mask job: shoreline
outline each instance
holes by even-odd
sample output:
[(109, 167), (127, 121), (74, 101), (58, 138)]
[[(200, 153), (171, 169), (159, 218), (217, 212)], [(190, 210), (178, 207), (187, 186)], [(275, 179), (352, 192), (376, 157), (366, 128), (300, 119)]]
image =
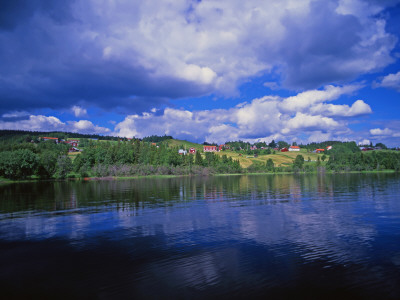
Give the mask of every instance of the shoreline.
[(347, 171), (337, 172), (329, 171), (317, 172), (319, 171), (311, 172), (265, 172), (223, 173), (203, 175), (193, 174), (185, 174), (175, 175), (171, 174), (165, 175), (159, 174), (145, 175), (123, 176), (89, 177), (82, 177), (59, 179), (39, 179), (35, 178), (33, 179), (13, 180), (4, 178), (0, 178), (0, 184), (13, 183), (45, 182), (47, 181), (51, 182), (62, 181), (106, 181), (121, 180), (140, 179), (147, 178), (158, 179), (162, 179), (184, 177), (194, 177), (217, 176), (221, 177), (224, 176), (263, 175), (297, 175), (314, 174), (323, 175), (330, 174), (328, 175), (337, 174), (365, 174), (396, 173), (396, 171), (391, 169), (387, 170), (381, 170), (359, 171)]

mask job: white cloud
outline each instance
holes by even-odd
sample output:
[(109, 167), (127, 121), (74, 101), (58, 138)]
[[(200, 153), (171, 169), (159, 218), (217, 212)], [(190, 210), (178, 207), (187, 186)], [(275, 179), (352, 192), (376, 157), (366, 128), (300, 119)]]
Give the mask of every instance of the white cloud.
[(3, 129), (27, 130), (34, 131), (40, 131), (44, 130), (46, 131), (61, 130), (65, 130), (65, 123), (61, 122), (58, 118), (51, 116), (48, 117), (43, 115), (30, 115), (28, 119), (12, 122), (8, 122), (0, 121), (0, 128)]
[(371, 141), (368, 139), (363, 139), (363, 140), (358, 142), (358, 145), (370, 145)]
[(331, 132), (313, 131), (308, 138), (307, 142), (320, 142), (327, 141), (335, 139), (332, 137), (335, 135)]
[(293, 112), (302, 111), (309, 108), (313, 105), (324, 102), (338, 99), (341, 95), (350, 94), (363, 87), (359, 85), (349, 85), (341, 87), (337, 86), (328, 85), (322, 90), (311, 90), (300, 93), (298, 95), (286, 98), (282, 103), (281, 106), (284, 110)]
[(87, 110), (79, 106), (74, 105), (71, 109), (73, 112), (76, 118), (77, 117), (82, 117), (87, 116)]
[(295, 129), (314, 130), (321, 130), (325, 131), (327, 130), (332, 131), (343, 126), (338, 122), (332, 119), (332, 118), (315, 115), (310, 115), (301, 113), (297, 113), (295, 117), (287, 121), (286, 127), (282, 133), (286, 134), (292, 132), (290, 131)]
[(351, 107), (347, 105), (320, 104), (310, 107), (310, 111), (315, 114), (323, 114), (327, 116), (334, 116), (351, 117), (368, 114), (372, 113), (371, 107), (362, 100), (358, 100), (353, 103)]
[(29, 113), (24, 111), (15, 111), (13, 112), (9, 112), (2, 115), (2, 118), (11, 119), (24, 118), (29, 116)]
[(56, 117), (52, 116), (36, 115), (30, 115), (28, 119), (21, 120), (17, 121), (0, 121), (0, 129), (28, 130), (29, 131), (63, 131), (72, 132), (87, 133), (106, 134), (110, 132), (110, 129), (103, 127), (98, 126), (87, 120), (73, 121), (62, 122), (61, 120)]
[(111, 132), (110, 131), (110, 129), (103, 127), (98, 126), (93, 124), (91, 121), (87, 120), (81, 120), (79, 121), (67, 121), (68, 125), (67, 126), (68, 130), (73, 131), (71, 132), (88, 133), (103, 134)]
[(381, 82), (375, 84), (376, 87), (382, 87), (391, 88), (396, 90), (400, 92), (400, 71), (394, 74), (390, 74), (384, 77), (381, 81)]
[(169, 108), (165, 109), (163, 114), (146, 113), (141, 115), (131, 115), (126, 117), (124, 121), (117, 124), (114, 131), (114, 135), (143, 137), (154, 134), (162, 135), (167, 134), (178, 138), (201, 142), (205, 141), (212, 142), (224, 142), (230, 140), (263, 140), (283, 138), (287, 140), (294, 140), (300, 135), (318, 139), (332, 137), (342, 134), (349, 134), (347, 119), (356, 116), (373, 112), (367, 103), (361, 100), (355, 101), (351, 106), (330, 104), (324, 102), (336, 100), (341, 96), (351, 93), (360, 87), (352, 86), (335, 87), (329, 86), (321, 90), (313, 90), (301, 93), (295, 96), (283, 99), (277, 96), (267, 96), (255, 99), (250, 102), (244, 102), (234, 108), (197, 111), (191, 111)]
[(272, 82), (266, 82), (262, 85), (272, 90), (276, 90), (280, 89), (280, 87), (276, 82), (270, 81)]
[(400, 132), (387, 128), (382, 129), (378, 128), (373, 128), (375, 129), (370, 129), (370, 134), (374, 136), (379, 136), (386, 137), (384, 136), (396, 137), (400, 137)]

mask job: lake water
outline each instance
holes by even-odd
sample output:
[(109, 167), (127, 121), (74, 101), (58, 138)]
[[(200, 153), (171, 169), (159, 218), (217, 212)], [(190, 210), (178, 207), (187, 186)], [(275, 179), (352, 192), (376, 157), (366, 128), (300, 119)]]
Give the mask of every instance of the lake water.
[(0, 298), (81, 299), (256, 299), (400, 299), (400, 176), (395, 174), (341, 174), (337, 175), (271, 175), (129, 180), (112, 181), (23, 183), (0, 185)]

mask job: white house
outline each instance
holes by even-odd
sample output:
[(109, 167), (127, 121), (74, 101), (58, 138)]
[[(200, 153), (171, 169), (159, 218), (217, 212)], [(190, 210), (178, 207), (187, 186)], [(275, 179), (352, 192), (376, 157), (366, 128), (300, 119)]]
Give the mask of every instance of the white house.
[(289, 151), (300, 151), (300, 147), (298, 146), (290, 146), (289, 149)]

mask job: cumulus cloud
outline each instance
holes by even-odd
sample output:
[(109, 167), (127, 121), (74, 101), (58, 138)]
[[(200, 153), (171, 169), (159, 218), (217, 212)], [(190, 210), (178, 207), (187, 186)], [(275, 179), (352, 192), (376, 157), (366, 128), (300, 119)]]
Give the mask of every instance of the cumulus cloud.
[(388, 74), (387, 76), (383, 77), (381, 81), (376, 83), (375, 82), (375, 87), (382, 87), (394, 89), (400, 92), (400, 70), (399, 72), (392, 74)]
[(74, 105), (71, 109), (75, 116), (76, 117), (80, 117), (87, 116), (87, 110), (83, 108), (80, 106)]
[(103, 127), (95, 125), (90, 121), (86, 120), (82, 120), (78, 121), (68, 121), (66, 127), (68, 128), (67, 131), (77, 132), (82, 133), (90, 133), (101, 134), (105, 134), (110, 132), (110, 129)]
[(389, 137), (400, 137), (400, 132), (398, 131), (393, 130), (388, 128), (380, 129), (382, 128), (373, 128), (375, 129), (370, 129), (370, 133), (372, 136)]
[(363, 139), (363, 140), (358, 142), (358, 145), (370, 145), (371, 141), (368, 139)]
[(340, 96), (346, 94), (350, 94), (357, 90), (363, 86), (357, 85), (350, 85), (341, 87), (337, 86), (328, 85), (322, 90), (313, 90), (302, 92), (295, 96), (287, 98), (282, 102), (281, 106), (284, 110), (289, 111), (302, 111), (309, 108), (311, 106), (322, 102), (331, 101), (336, 99)]
[(61, 131), (72, 132), (87, 133), (106, 134), (110, 132), (110, 129), (103, 127), (95, 125), (90, 121), (86, 120), (61, 122), (61, 120), (56, 117), (52, 116), (36, 115), (30, 115), (29, 118), (21, 120), (15, 121), (0, 121), (0, 129), (8, 129), (34, 131)]
[(236, 95), (238, 85), (252, 77), (264, 74), (271, 74), (282, 79), (278, 86), (302, 90), (345, 81), (386, 66), (393, 61), (391, 54), (397, 38), (386, 31), (386, 21), (382, 11), (398, 1), (344, 0), (276, 0), (188, 1), (184, 0), (154, 1), (111, 1), (79, 0), (73, 1), (19, 0), (4, 6), (0, 13), (0, 43), (8, 46), (0, 48), (0, 98), (0, 111), (13, 110), (30, 110), (43, 107), (66, 108), (85, 102), (107, 109), (117, 107), (128, 108), (136, 114), (167, 104), (172, 99), (210, 94)]
[[(161, 135), (165, 134), (184, 139), (200, 142), (204, 141), (221, 143), (230, 140), (268, 140), (281, 138), (288, 139), (295, 139), (300, 135), (309, 137), (312, 141), (330, 138), (349, 133), (347, 119), (356, 116), (373, 112), (370, 106), (361, 100), (355, 101), (351, 106), (343, 105), (328, 104), (325, 102), (335, 100), (355, 90), (355, 86), (346, 86), (340, 87), (328, 86), (321, 90), (313, 90), (301, 93), (284, 99), (277, 96), (267, 96), (242, 103), (233, 108), (227, 109), (222, 109), (191, 111), (169, 108), (165, 109), (162, 114), (146, 113), (127, 116), (124, 120), (115, 126), (114, 135), (133, 137), (142, 137), (154, 134)], [(297, 107), (300, 111), (295, 111)]]
[(310, 111), (313, 113), (318, 113), (323, 114), (327, 116), (350, 117), (373, 113), (371, 107), (362, 100), (357, 100), (350, 106), (346, 105), (320, 104), (311, 107)]

